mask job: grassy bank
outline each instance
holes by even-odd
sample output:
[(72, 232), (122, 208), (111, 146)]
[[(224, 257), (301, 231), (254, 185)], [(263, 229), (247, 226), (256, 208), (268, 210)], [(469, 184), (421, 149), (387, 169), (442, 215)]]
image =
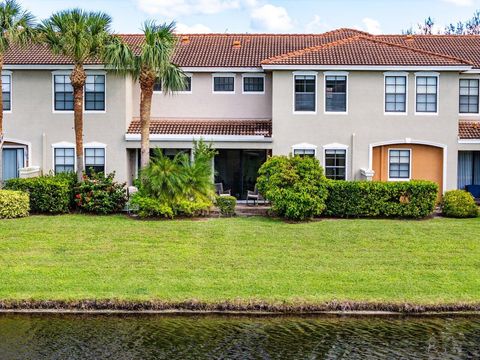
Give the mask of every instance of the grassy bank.
[(177, 303), (193, 300), (208, 304), (227, 302), (244, 304), (255, 302), (297, 304), (317, 304), (334, 301), (347, 302), (431, 304), (480, 303), (480, 219), (463, 220), (437, 219), (421, 221), (365, 220), (329, 220), (298, 224), (289, 224), (277, 220), (261, 218), (246, 218), (164, 221), (136, 221), (123, 216), (99, 217), (68, 215), (55, 217), (37, 216), (23, 219), (0, 221), (0, 300), (54, 300), (111, 299), (140, 302), (154, 300), (164, 303)]

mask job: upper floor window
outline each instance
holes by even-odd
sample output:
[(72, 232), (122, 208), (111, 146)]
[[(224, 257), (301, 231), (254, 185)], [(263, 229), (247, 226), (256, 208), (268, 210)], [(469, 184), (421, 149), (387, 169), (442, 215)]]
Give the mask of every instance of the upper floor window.
[(154, 84), (154, 86), (153, 91), (156, 92), (161, 92), (162, 90), (162, 83), (160, 79), (158, 78), (157, 78)]
[(235, 77), (232, 75), (227, 76), (225, 75), (218, 75), (213, 77), (213, 91), (216, 92), (232, 92), (232, 94), (235, 90), (234, 88), (235, 86)]
[(181, 90), (179, 91), (186, 92), (191, 92), (192, 90), (192, 80), (191, 76), (186, 76), (185, 79), (184, 88)]
[(295, 103), (294, 110), (297, 112), (316, 112), (316, 75), (295, 75), (294, 79), (295, 85)]
[(389, 180), (406, 180), (410, 179), (410, 155), (411, 153), (409, 149), (389, 149)]
[(85, 111), (105, 111), (105, 75), (87, 75), (85, 87)]
[(315, 157), (315, 154), (316, 150), (314, 149), (302, 149), (298, 148), (300, 149), (294, 149), (293, 152), (294, 156), (309, 157)]
[(64, 172), (74, 172), (75, 160), (75, 152), (74, 148), (54, 148), (54, 169), (56, 174)]
[(438, 105), (438, 76), (416, 76), (416, 112), (421, 113), (437, 113)]
[(406, 76), (385, 76), (385, 112), (398, 113), (406, 113)]
[(327, 178), (335, 180), (346, 180), (346, 149), (325, 149), (325, 174)]
[(459, 113), (479, 113), (479, 79), (460, 79), (460, 83), (459, 94), (460, 92), (459, 101)]
[(243, 79), (243, 92), (248, 93), (263, 93), (264, 91), (264, 77), (262, 76), (244, 76)]
[(325, 112), (347, 112), (347, 76), (325, 76)]
[(54, 75), (54, 107), (55, 111), (73, 111), (74, 107), (73, 94), (73, 88), (71, 84), (69, 75)]
[(2, 75), (2, 87), (3, 107), (3, 111), (10, 111), (11, 109), (11, 75)]
[(105, 148), (85, 148), (85, 166), (86, 172), (89, 176), (93, 171), (96, 173), (105, 172)]

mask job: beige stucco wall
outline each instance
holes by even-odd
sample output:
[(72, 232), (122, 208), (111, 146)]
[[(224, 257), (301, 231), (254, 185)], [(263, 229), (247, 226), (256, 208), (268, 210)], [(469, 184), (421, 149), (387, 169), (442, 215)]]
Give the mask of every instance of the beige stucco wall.
[[(245, 118), (250, 119), (258, 119), (271, 118), (272, 111), (271, 98), (272, 100), (271, 91), (272, 87), (270, 74), (267, 74), (265, 78), (265, 90), (264, 94), (242, 94), (242, 73), (235, 73), (235, 94), (223, 94), (213, 93), (213, 84), (212, 73), (204, 73), (196, 72), (192, 74), (192, 92), (187, 94), (178, 93), (171, 95), (166, 95), (163, 93), (154, 93), (152, 101), (152, 117), (173, 118), (206, 118), (241, 119)], [(133, 116), (139, 117), (140, 88), (137, 82), (133, 88)]]
[(446, 182), (446, 189), (456, 188), (458, 116), (458, 73), (442, 72), (439, 77), (439, 107), (438, 115), (415, 115), (415, 76), (413, 70), (408, 73), (408, 115), (384, 115), (384, 71), (350, 71), (348, 75), (348, 113), (339, 115), (324, 114), (324, 74), (320, 70), (317, 75), (317, 114), (293, 114), (293, 73), (289, 71), (274, 71), (273, 76), (273, 154), (289, 154), (294, 144), (309, 143), (317, 146), (317, 156), (323, 164), (323, 146), (334, 143), (348, 145), (348, 179), (361, 179), (360, 168), (369, 168), (369, 144), (398, 140), (444, 144), (446, 148), (447, 177)]
[[(74, 143), (73, 113), (53, 113), (52, 76), (52, 70), (12, 70), (12, 113), (4, 113), (5, 138), (19, 140), (30, 144), (29, 166), (40, 166), (45, 173), (53, 169), (53, 153), (52, 144), (60, 142), (67, 142)], [(131, 107), (131, 97), (126, 97), (127, 79), (108, 73), (106, 81), (106, 113), (84, 113), (84, 143), (97, 142), (107, 144), (106, 151), (106, 171), (116, 171), (118, 180), (127, 181), (127, 160), (124, 137), (127, 125), (131, 116), (128, 112)]]

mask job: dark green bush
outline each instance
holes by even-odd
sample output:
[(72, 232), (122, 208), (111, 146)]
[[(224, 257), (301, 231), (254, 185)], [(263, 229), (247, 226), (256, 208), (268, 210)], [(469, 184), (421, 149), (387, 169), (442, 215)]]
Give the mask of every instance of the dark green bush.
[(27, 193), (20, 191), (4, 190), (0, 190), (0, 219), (9, 219), (14, 218), (25, 217), (29, 215), (29, 196)]
[(295, 220), (302, 220), (321, 215), (325, 208), (325, 200), (327, 196), (326, 181), (323, 170), (317, 159), (310, 157), (300, 157), (272, 156), (260, 168), (257, 183), (259, 191), (264, 197), (272, 203), (272, 209), (277, 215)]
[(328, 196), (326, 202), (326, 208), (325, 215), (336, 217), (379, 217), (422, 218), (428, 216), (434, 211), (437, 198), (438, 186), (435, 182), (423, 181), (395, 182), (339, 181), (329, 180), (327, 185), (328, 189)]
[(92, 173), (90, 176), (84, 175), (84, 181), (76, 185), (75, 190), (75, 202), (78, 209), (84, 212), (98, 214), (109, 214), (119, 212), (123, 210), (127, 199), (125, 185), (114, 181), (114, 172), (105, 176), (103, 173)]
[(236, 197), (230, 196), (217, 196), (216, 199), (216, 205), (219, 209), (222, 216), (231, 216), (235, 215), (235, 209), (237, 201)]
[(462, 190), (453, 190), (445, 193), (443, 198), (442, 205), (442, 212), (444, 216), (448, 217), (461, 218), (478, 217), (478, 208), (473, 197), (469, 192)]
[(71, 199), (71, 191), (69, 183), (65, 178), (49, 175), (46, 176), (36, 177), (35, 178), (13, 179), (8, 180), (5, 185), (5, 189), (23, 191), (29, 194), (30, 198), (30, 208), (32, 212), (50, 214), (64, 213), (68, 212)]

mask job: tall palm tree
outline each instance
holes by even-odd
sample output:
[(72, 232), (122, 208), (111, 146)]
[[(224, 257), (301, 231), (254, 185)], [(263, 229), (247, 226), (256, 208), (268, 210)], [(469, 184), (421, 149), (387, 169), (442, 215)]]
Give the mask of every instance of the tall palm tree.
[(39, 27), (40, 37), (41, 41), (49, 47), (54, 54), (62, 55), (70, 59), (74, 66), (70, 76), (71, 84), (73, 88), (74, 104), (74, 122), (76, 150), (77, 177), (79, 182), (83, 181), (84, 162), (83, 155), (83, 104), (84, 88), (86, 80), (86, 75), (84, 67), (85, 62), (92, 59), (102, 59), (106, 47), (113, 39), (111, 32), (111, 17), (105, 13), (99, 12), (89, 12), (79, 9), (71, 9), (55, 13), (41, 23)]
[[(0, 74), (3, 69), (5, 53), (14, 45), (26, 45), (34, 36), (34, 16), (29, 12), (25, 10), (14, 0), (5, 0), (0, 3)], [(2, 152), (4, 139), (3, 126), (3, 111), (0, 111), (0, 184), (1, 186), (3, 175), (3, 154)], [(3, 95), (1, 90), (0, 93), (0, 110), (3, 110)], [(0, 75), (0, 89), (2, 89), (2, 79)]]
[(107, 48), (105, 59), (108, 65), (119, 72), (130, 74), (134, 80), (138, 80), (141, 88), (140, 111), (141, 133), (141, 168), (143, 169), (148, 165), (150, 160), (149, 147), (149, 132), (151, 113), (151, 105), (154, 88), (157, 79), (161, 81), (162, 91), (165, 94), (169, 94), (175, 91), (182, 90), (185, 85), (185, 76), (183, 72), (179, 67), (172, 63), (172, 59), (177, 41), (177, 37), (174, 32), (175, 30), (175, 23), (165, 24), (158, 24), (153, 21), (146, 21), (142, 29), (144, 34), (144, 42), (134, 51), (125, 43), (119, 40)]

